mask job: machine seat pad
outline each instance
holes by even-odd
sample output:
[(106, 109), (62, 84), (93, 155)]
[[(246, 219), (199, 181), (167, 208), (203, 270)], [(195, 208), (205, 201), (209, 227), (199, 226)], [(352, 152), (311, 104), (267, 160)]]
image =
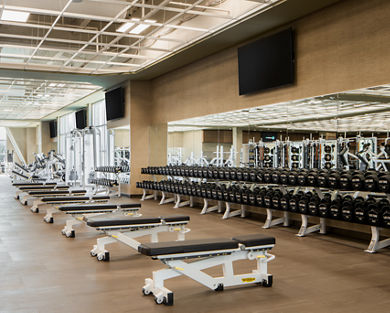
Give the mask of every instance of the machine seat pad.
[(232, 239), (246, 246), (247, 247), (259, 246), (268, 245), (274, 245), (275, 243), (275, 237), (265, 235), (261, 234), (250, 234), (248, 235), (242, 235), (233, 237)]
[(104, 215), (105, 216), (99, 216), (95, 217), (87, 218), (87, 225), (93, 227), (101, 227), (114, 226), (131, 225), (152, 224), (156, 224), (161, 223), (161, 219), (158, 217), (135, 217), (123, 215), (112, 216), (108, 216)]
[(160, 216), (161, 219), (168, 223), (177, 222), (183, 222), (191, 220), (189, 216), (181, 215), (169, 215), (167, 216)]
[(50, 191), (30, 191), (29, 194), (32, 195), (36, 195), (40, 194), (47, 195), (66, 194), (75, 194), (73, 193), (85, 194), (86, 192), (86, 190), (52, 190)]
[(53, 202), (70, 201), (85, 201), (89, 200), (89, 197), (85, 196), (64, 196), (60, 197), (45, 197), (40, 200), (43, 202)]
[(183, 253), (200, 252), (220, 250), (225, 250), (238, 248), (238, 242), (234, 240), (226, 238), (214, 238), (210, 239), (191, 240), (183, 241), (175, 241), (155, 243), (146, 243), (142, 244), (138, 247), (138, 251), (144, 255), (153, 256), (175, 254)]

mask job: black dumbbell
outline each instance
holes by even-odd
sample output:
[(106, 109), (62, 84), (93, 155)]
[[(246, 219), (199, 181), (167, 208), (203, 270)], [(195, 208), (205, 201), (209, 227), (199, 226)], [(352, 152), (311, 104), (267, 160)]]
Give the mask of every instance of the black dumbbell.
[(379, 179), (378, 175), (376, 171), (367, 171), (365, 175), (364, 176), (364, 189), (370, 191), (376, 191), (378, 188)]

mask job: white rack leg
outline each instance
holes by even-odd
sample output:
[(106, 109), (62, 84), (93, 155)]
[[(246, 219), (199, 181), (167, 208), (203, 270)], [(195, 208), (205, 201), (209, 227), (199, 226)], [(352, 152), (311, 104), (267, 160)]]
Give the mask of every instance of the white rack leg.
[(191, 206), (192, 202), (193, 204), (192, 196), (190, 196), (189, 200), (181, 202), (181, 195), (179, 194), (177, 195), (176, 196), (176, 200), (174, 208), (178, 208), (186, 206)]
[(289, 216), (287, 211), (284, 212), (282, 217), (274, 219), (272, 219), (272, 215), (273, 211), (272, 209), (266, 209), (267, 215), (266, 221), (265, 222), (263, 226), (264, 229), (267, 229), (273, 226), (281, 224), (286, 227), (289, 226)]
[(163, 191), (162, 193), (162, 197), (160, 201), (159, 205), (161, 205), (169, 203), (175, 202), (176, 196), (177, 195), (173, 194), (173, 197), (169, 198), (167, 198), (167, 193)]
[(220, 212), (221, 208), (221, 201), (218, 201), (218, 204), (213, 206), (209, 207), (209, 199), (204, 198), (204, 204), (203, 208), (201, 212), (201, 214), (205, 214), (211, 212), (216, 211)]
[(147, 189), (143, 189), (143, 194), (141, 200), (142, 201), (146, 200), (151, 199), (157, 200), (157, 191), (153, 191), (153, 193), (151, 194), (147, 194)]
[(316, 232), (320, 232), (322, 234), (326, 234), (326, 222), (325, 218), (320, 218), (320, 223), (309, 227), (308, 224), (308, 216), (303, 214), (301, 214), (302, 223), (299, 231), (297, 235), (299, 237), (303, 237), (310, 233)]
[(226, 202), (226, 207), (225, 212), (222, 218), (223, 219), (227, 219), (231, 217), (238, 216), (236, 215), (241, 215), (241, 217), (245, 217), (245, 207), (244, 205), (240, 205), (240, 209), (232, 211), (231, 206), (232, 205), (228, 202)]
[(375, 253), (378, 251), (377, 250), (390, 246), (390, 238), (382, 240), (380, 240), (380, 228), (375, 226), (371, 226), (371, 232), (372, 234), (370, 243), (368, 247), (365, 251), (366, 252), (371, 253)]

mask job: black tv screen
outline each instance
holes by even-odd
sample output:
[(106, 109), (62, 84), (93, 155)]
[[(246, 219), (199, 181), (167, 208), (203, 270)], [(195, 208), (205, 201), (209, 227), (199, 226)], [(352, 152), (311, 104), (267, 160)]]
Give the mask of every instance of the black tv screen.
[(85, 109), (81, 109), (83, 110), (78, 111), (75, 113), (76, 123), (76, 128), (79, 129), (83, 129), (87, 127), (87, 110)]
[(291, 27), (289, 29), (251, 43), (239, 48), (238, 49), (239, 81), (239, 95), (249, 94), (254, 92), (277, 87), (293, 83), (295, 74), (294, 43), (294, 33)]
[(57, 137), (57, 121), (55, 120), (53, 120), (49, 122), (50, 134), (50, 138), (54, 138)]
[(124, 100), (124, 88), (120, 87), (105, 93), (106, 110), (106, 114), (107, 120), (112, 120), (125, 117), (124, 116), (124, 111), (125, 107)]

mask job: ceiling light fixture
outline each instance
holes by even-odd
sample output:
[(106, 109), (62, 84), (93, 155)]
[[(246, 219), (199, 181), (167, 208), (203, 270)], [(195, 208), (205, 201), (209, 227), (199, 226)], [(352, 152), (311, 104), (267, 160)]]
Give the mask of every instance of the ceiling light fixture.
[(117, 32), (120, 32), (124, 33), (128, 31), (134, 24), (134, 23), (127, 22), (123, 24), (117, 29)]
[(11, 21), (18, 22), (25, 22), (28, 20), (30, 13), (28, 12), (23, 12), (19, 11), (9, 10), (4, 9), (1, 16), (1, 20)]
[[(145, 20), (144, 23), (142, 22), (138, 24), (135, 28), (130, 30), (129, 33), (132, 34), (140, 34), (151, 26), (153, 26), (149, 24), (153, 23), (157, 23), (156, 22), (155, 20)], [(117, 30), (117, 32), (121, 32), (125, 33), (132, 27), (137, 23), (135, 22), (140, 22), (140, 19), (133, 18), (130, 22), (127, 22), (121, 25)]]

